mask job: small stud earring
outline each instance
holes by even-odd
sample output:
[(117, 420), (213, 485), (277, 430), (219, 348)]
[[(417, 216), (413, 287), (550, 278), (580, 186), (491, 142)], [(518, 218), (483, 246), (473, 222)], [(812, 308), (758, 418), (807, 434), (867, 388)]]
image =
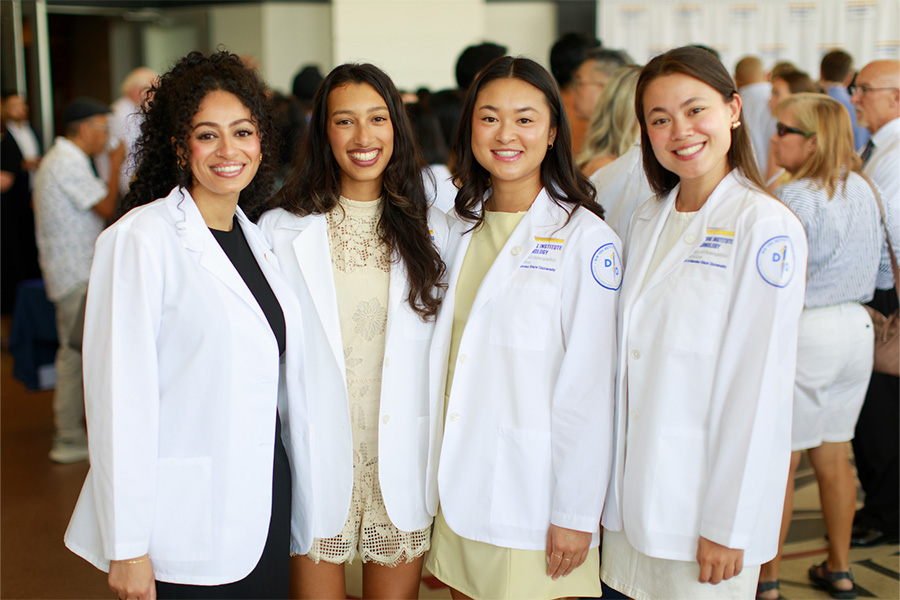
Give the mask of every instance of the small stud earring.
[(740, 122), (739, 120), (732, 123), (731, 128), (733, 130), (737, 129), (741, 124), (741, 120)]
[(554, 146), (553, 142), (552, 144), (551, 142), (548, 146), (548, 150), (553, 148)]

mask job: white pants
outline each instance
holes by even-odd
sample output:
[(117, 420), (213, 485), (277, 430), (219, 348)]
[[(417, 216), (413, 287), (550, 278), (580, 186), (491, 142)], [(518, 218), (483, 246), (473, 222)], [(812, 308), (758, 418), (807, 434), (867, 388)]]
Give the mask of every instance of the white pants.
[(856, 423), (865, 397), (872, 371), (874, 335), (871, 320), (867, 312), (860, 304), (853, 302), (828, 307), (805, 309), (800, 316), (796, 375), (794, 389), (792, 437), (792, 450), (797, 451), (818, 447), (824, 442), (844, 442), (853, 439)]

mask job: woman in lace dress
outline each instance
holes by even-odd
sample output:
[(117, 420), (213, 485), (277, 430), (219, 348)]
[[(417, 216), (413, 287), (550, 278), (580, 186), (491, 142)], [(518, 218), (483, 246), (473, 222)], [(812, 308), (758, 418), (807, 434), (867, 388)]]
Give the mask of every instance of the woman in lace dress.
[(337, 67), (325, 78), (315, 98), (308, 134), (293, 171), (260, 224), (301, 301), (311, 379), (310, 410), (314, 500), (313, 506), (314, 540), (311, 551), (292, 560), (292, 596), (303, 598), (345, 598), (344, 565), (358, 556), (363, 561), (364, 597), (416, 598), (435, 507), (426, 505), (426, 467), (429, 450), (427, 384), (427, 359), (435, 314), (441, 303), (444, 267), (439, 250), (448, 237), (445, 215), (428, 207), (420, 173), (423, 165), (399, 93), (386, 74), (370, 64), (348, 64)]

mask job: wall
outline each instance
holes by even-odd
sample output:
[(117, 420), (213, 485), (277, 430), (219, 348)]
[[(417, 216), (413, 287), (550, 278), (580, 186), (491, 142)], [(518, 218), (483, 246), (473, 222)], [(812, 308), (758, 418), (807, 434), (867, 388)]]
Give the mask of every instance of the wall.
[(502, 2), (485, 4), (486, 16), (485, 20), (488, 39), (507, 46), (511, 54), (526, 56), (538, 62), (549, 69), (549, 52), (557, 36), (557, 9), (553, 2)]
[(317, 64), (323, 73), (327, 73), (332, 66), (332, 28), (331, 7), (326, 3), (267, 3), (262, 6), (262, 26), (263, 30), (261, 63), (262, 72), (271, 86), (279, 91), (290, 93), (294, 77), (301, 67), (310, 64)]
[(841, 48), (853, 55), (857, 69), (873, 59), (900, 59), (900, 3), (896, 0), (810, 0), (796, 1), (770, 0), (705, 0), (693, 3), (677, 3), (666, 0), (598, 0), (598, 34), (606, 46), (624, 48), (639, 62), (645, 62), (655, 55), (675, 46), (693, 43), (709, 45), (721, 53), (723, 63), (732, 71), (737, 61), (748, 53), (760, 56), (768, 69), (780, 60), (789, 60), (814, 78), (818, 78), (821, 58), (830, 49)]

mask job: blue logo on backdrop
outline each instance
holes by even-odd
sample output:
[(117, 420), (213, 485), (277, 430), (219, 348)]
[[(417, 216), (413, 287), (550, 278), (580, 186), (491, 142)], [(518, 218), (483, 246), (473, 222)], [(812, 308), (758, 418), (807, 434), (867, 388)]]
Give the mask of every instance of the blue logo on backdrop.
[(617, 290), (621, 284), (622, 276), (622, 263), (613, 243), (609, 243), (600, 247), (594, 254), (591, 260), (591, 273), (596, 282), (606, 289), (613, 290)]
[(783, 288), (791, 281), (795, 267), (794, 260), (794, 252), (791, 240), (788, 236), (777, 236), (764, 243), (757, 254), (757, 267), (760, 274), (766, 282), (776, 287)]

